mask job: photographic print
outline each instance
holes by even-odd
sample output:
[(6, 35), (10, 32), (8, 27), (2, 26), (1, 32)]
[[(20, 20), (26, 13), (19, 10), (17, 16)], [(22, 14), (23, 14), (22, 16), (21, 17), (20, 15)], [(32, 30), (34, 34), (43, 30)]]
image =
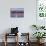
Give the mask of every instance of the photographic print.
[(10, 11), (10, 16), (12, 17), (21, 18), (19, 17), (24, 17), (24, 8), (11, 8)]

